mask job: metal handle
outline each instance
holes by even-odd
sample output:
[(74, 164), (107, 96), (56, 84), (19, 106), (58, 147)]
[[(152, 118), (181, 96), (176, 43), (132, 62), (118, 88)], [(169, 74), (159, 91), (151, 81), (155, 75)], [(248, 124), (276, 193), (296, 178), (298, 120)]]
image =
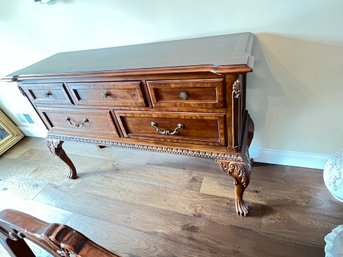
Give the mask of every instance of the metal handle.
[(151, 127), (153, 127), (156, 131), (157, 132), (163, 135), (174, 135), (178, 133), (179, 131), (180, 130), (184, 128), (184, 125), (180, 123), (178, 124), (177, 124), (176, 128), (171, 132), (168, 130), (163, 130), (163, 131), (159, 128), (157, 123), (153, 122), (151, 122)]
[(81, 122), (77, 122), (74, 120), (73, 122), (72, 119), (70, 117), (66, 117), (66, 121), (70, 123), (69, 124), (73, 126), (74, 127), (78, 128), (84, 126), (86, 122), (87, 123), (89, 122), (88, 118), (83, 118), (85, 119)]
[(111, 95), (110, 92), (102, 92), (101, 95), (102, 98), (106, 98)]
[(53, 95), (51, 92), (48, 92), (44, 94), (45, 97), (49, 97)]
[(180, 92), (179, 96), (181, 100), (186, 100), (188, 98), (189, 94), (187, 92), (183, 91), (181, 92)]

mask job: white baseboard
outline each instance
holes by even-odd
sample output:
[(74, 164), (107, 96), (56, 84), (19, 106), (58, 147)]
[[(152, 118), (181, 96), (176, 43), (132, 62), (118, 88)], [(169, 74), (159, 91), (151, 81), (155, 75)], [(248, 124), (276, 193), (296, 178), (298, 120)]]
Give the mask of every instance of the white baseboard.
[(36, 137), (40, 137), (44, 138), (47, 137), (47, 130), (45, 128), (35, 127), (25, 127), (19, 126), (19, 129), (27, 136)]
[(267, 163), (284, 165), (302, 167), (310, 168), (323, 169), (326, 162), (333, 155), (329, 154), (323, 154), (304, 152), (289, 151), (273, 149), (255, 148), (250, 148), (250, 157), (254, 159), (255, 162), (260, 162)]

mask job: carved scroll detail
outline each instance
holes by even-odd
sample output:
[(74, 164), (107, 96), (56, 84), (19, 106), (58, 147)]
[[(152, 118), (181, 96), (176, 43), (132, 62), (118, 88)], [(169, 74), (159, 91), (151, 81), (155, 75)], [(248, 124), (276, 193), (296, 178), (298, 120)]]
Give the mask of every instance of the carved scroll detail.
[(62, 147), (62, 146), (64, 142), (65, 141), (53, 140), (47, 140), (47, 146), (50, 152), (55, 156), (61, 156), (59, 155), (63, 154), (64, 150)]
[(241, 162), (230, 162), (219, 160), (217, 160), (217, 162), (220, 166), (222, 170), (223, 171), (228, 174), (232, 176), (234, 180), (234, 184), (236, 185), (238, 184), (242, 184), (245, 189), (248, 186), (250, 178), (250, 170), (251, 170), (250, 166), (250, 162), (243, 163)]
[(239, 79), (238, 79), (233, 83), (232, 90), (234, 98), (239, 98), (241, 94), (241, 84)]
[(50, 134), (48, 137), (49, 139), (82, 142), (95, 144), (105, 146), (114, 146), (147, 151), (160, 152), (174, 154), (185, 155), (189, 156), (205, 158), (214, 159), (218, 159), (236, 161), (241, 161), (243, 160), (240, 154), (234, 154), (220, 153), (200, 151), (187, 150), (160, 146), (151, 146), (135, 144), (131, 144), (118, 142), (106, 141), (91, 139), (78, 138), (78, 137), (63, 136)]

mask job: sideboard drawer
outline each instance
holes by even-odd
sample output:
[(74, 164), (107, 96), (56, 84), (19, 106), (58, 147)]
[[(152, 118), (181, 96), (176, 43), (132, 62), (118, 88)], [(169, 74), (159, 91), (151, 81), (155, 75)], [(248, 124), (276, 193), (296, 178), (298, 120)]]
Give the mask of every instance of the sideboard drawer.
[(146, 139), (162, 141), (183, 142), (198, 144), (217, 145), (222, 146), (225, 144), (224, 127), (224, 113), (184, 113), (162, 112), (154, 112), (146, 113), (135, 111), (116, 111), (115, 113), (123, 133), (124, 137)]
[(186, 107), (209, 108), (220, 108), (224, 107), (223, 86), (223, 78), (214, 79), (197, 79), (163, 80), (147, 81), (147, 85), (152, 101), (154, 107)]
[(112, 116), (110, 110), (88, 110), (53, 108), (38, 108), (39, 111), (42, 115), (43, 119), (48, 127), (50, 132), (58, 134), (67, 135), (89, 137), (99, 139), (109, 139), (109, 140), (117, 138), (118, 134), (114, 124)]
[(128, 81), (124, 82), (106, 82), (72, 83), (68, 83), (67, 85), (76, 104), (79, 105), (100, 106), (104, 106), (119, 107), (126, 106), (139, 107), (146, 106), (146, 102), (143, 94), (141, 81)]
[(34, 104), (38, 106), (43, 105), (68, 105), (72, 104), (64, 86), (63, 83), (48, 83), (44, 84), (22, 84), (21, 86), (22, 88), (26, 94)]

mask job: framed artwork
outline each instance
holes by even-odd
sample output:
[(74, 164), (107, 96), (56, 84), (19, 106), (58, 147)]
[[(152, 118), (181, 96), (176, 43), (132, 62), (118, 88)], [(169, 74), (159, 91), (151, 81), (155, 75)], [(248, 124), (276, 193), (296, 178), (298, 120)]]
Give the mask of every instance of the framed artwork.
[(0, 155), (1, 155), (15, 144), (21, 139), (24, 137), (23, 133), (19, 130), (7, 116), (0, 110)]

